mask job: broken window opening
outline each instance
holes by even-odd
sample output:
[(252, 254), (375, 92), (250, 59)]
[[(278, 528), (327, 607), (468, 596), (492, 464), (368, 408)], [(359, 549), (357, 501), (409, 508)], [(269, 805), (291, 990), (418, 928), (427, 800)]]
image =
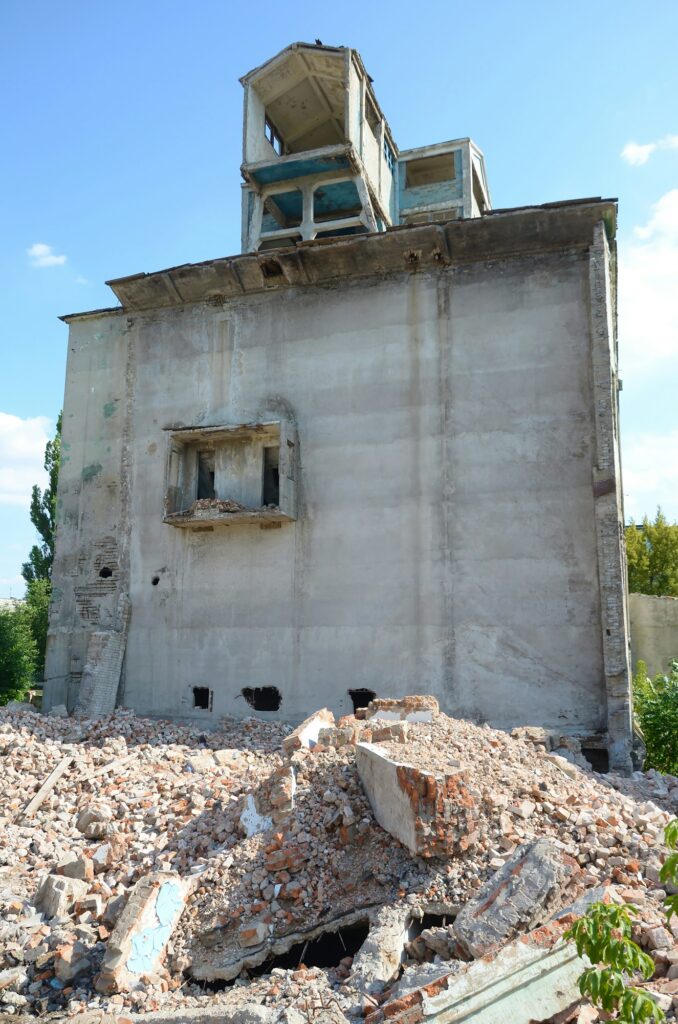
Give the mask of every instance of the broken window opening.
[(265, 116), (265, 136), (275, 152), (277, 156), (282, 156), (284, 152), (284, 144), (280, 134), (268, 116)]
[(241, 690), (241, 694), (252, 708), (259, 711), (278, 711), (282, 701), (282, 696), (277, 687), (271, 686), (263, 686), (261, 687), (246, 687)]
[(195, 686), (192, 688), (193, 696), (193, 707), (196, 709), (212, 711), (212, 706), (213, 692), (207, 687)]
[(215, 485), (215, 455), (214, 451), (198, 451), (198, 476), (197, 499), (212, 499), (216, 498)]
[(99, 577), (105, 579), (112, 577), (113, 573), (111, 568), (107, 566), (103, 566), (99, 572)]
[(377, 695), (374, 691), (366, 688), (357, 688), (355, 689), (349, 689), (348, 693), (352, 701), (354, 713), (358, 711), (359, 709), (367, 707), (371, 701), (375, 699)]
[(423, 157), (406, 162), (406, 188), (411, 188), (454, 180), (456, 176), (454, 153), (448, 153), (427, 157)]
[(278, 447), (265, 447), (263, 450), (263, 499), (262, 504), (265, 506), (278, 506), (280, 493), (279, 484), (279, 451)]

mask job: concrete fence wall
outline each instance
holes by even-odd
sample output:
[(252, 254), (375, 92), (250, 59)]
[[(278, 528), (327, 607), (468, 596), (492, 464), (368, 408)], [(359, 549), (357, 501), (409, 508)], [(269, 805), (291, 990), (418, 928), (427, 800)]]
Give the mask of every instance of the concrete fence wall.
[(653, 676), (660, 672), (665, 672), (670, 658), (678, 659), (678, 598), (668, 597), (658, 597), (635, 593), (629, 595), (632, 664), (634, 671), (638, 660), (643, 660), (647, 665), (648, 675)]

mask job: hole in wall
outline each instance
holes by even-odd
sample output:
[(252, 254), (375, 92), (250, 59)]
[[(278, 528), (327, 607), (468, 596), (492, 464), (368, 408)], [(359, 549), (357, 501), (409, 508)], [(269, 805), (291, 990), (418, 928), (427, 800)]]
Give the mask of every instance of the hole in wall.
[(265, 279), (279, 278), (283, 276), (283, 271), (279, 261), (272, 259), (267, 260), (263, 260), (260, 264), (262, 274)]
[(352, 701), (354, 713), (360, 709), (367, 707), (372, 700), (377, 696), (375, 692), (366, 688), (357, 688), (355, 689), (349, 689), (348, 693)]
[(241, 690), (242, 695), (250, 706), (256, 710), (263, 711), (275, 711), (279, 709), (282, 701), (282, 696), (277, 687), (271, 686), (264, 686), (262, 687), (246, 687)]
[(156, 575), (154, 577), (153, 575), (151, 582), (153, 586), (157, 586), (158, 585), (160, 581), (160, 577)]
[(111, 568), (107, 566), (103, 566), (99, 572), (99, 577), (105, 579), (112, 577), (113, 573)]
[(609, 771), (609, 755), (607, 750), (603, 748), (591, 748), (581, 747), (582, 753), (593, 769), (595, 771), (601, 774), (607, 774)]
[(193, 698), (193, 707), (197, 709), (212, 711), (212, 704), (213, 692), (207, 687), (195, 686), (192, 688)]

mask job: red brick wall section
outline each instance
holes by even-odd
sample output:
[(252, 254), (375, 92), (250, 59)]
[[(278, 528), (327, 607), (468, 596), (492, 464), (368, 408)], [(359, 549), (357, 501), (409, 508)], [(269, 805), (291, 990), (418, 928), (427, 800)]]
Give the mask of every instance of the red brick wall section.
[(408, 796), (415, 818), (415, 831), (419, 855), (423, 857), (446, 857), (465, 852), (478, 841), (478, 810), (476, 802), (470, 790), (466, 773), (461, 771), (442, 776), (420, 771), (413, 766), (401, 765), (397, 767), (397, 778), (402, 791)]

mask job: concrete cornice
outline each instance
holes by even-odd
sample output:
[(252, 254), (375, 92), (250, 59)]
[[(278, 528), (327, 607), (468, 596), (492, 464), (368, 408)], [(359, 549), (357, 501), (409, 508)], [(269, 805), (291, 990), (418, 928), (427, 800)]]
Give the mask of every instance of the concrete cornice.
[[(394, 228), (382, 233), (316, 240), (262, 253), (249, 253), (106, 281), (122, 305), (120, 312), (135, 312), (202, 302), (222, 302), (247, 294), (289, 288), (293, 286), (332, 285), (345, 280), (387, 275), (405, 271), (415, 272), (477, 262), (589, 247), (593, 241), (594, 227), (603, 220), (610, 243), (615, 238), (617, 210), (616, 200), (596, 198), (505, 210), (495, 210), (479, 218)], [(102, 315), (102, 311), (62, 316), (66, 323), (83, 316)]]

